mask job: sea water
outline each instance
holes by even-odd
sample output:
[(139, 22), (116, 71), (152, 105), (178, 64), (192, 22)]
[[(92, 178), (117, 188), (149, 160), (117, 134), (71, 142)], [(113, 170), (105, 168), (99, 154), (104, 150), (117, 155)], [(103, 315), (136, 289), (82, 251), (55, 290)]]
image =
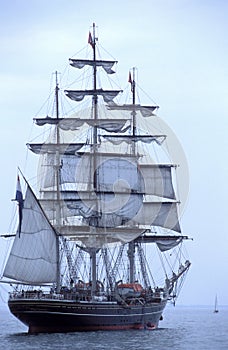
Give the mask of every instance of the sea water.
[(178, 306), (174, 307), (170, 305), (166, 309), (163, 316), (165, 318), (160, 322), (159, 329), (153, 331), (149, 330), (106, 331), (59, 334), (47, 334), (29, 335), (25, 326), (10, 314), (5, 305), (0, 308), (0, 343), (1, 349), (8, 350), (19, 350), (38, 349), (52, 350), (57, 349), (104, 350), (150, 350), (164, 350), (168, 349), (177, 350), (213, 350), (228, 349), (228, 307), (220, 307), (219, 313), (213, 313), (213, 308), (198, 306), (190, 307)]

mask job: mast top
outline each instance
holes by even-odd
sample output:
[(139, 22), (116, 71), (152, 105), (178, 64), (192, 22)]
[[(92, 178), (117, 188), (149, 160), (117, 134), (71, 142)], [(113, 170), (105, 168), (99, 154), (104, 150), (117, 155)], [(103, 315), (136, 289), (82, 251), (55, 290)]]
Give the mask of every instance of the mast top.
[(95, 35), (95, 23), (93, 23), (92, 33), (91, 35), (91, 31), (89, 31), (88, 42), (90, 44), (94, 51), (95, 52), (96, 39), (97, 40), (98, 40)]
[(136, 88), (135, 77), (135, 69), (137, 68), (133, 67), (132, 70), (132, 74), (131, 76), (131, 71), (129, 71), (129, 77), (128, 81), (131, 85), (132, 99), (132, 104), (134, 105), (136, 104), (135, 97)]
[(56, 119), (59, 119), (59, 91), (58, 76), (59, 73), (56, 70), (54, 74), (55, 74), (56, 85), (55, 88), (55, 93), (56, 109)]

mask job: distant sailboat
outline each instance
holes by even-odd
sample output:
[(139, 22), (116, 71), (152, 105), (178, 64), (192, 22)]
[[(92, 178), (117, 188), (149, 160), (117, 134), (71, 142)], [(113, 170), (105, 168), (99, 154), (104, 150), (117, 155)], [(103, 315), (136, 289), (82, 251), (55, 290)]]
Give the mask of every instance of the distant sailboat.
[(214, 313), (218, 313), (219, 312), (218, 307), (218, 299), (216, 294), (215, 300)]

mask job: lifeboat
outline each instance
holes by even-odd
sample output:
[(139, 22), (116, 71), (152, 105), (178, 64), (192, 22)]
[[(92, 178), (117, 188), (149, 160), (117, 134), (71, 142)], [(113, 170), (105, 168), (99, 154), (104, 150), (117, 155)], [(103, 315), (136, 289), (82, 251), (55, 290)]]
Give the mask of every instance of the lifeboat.
[(138, 283), (121, 283), (117, 285), (117, 292), (120, 296), (124, 298), (131, 297), (138, 297), (142, 294), (143, 290), (143, 287)]

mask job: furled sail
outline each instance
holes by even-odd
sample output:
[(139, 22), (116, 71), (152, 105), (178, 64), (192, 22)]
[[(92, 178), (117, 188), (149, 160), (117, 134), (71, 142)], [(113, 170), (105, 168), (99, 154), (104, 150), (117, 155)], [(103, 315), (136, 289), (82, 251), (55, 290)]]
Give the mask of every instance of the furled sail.
[(88, 124), (90, 126), (96, 126), (101, 129), (103, 129), (109, 132), (125, 132), (129, 127), (130, 126), (126, 124), (128, 120), (124, 119), (110, 119), (112, 118), (95, 120), (93, 119), (71, 118), (59, 118), (59, 119), (47, 117), (45, 118), (36, 118), (34, 119), (36, 123), (38, 126), (42, 126), (46, 124), (54, 125), (58, 124), (59, 128), (66, 131), (71, 130), (76, 130), (80, 128), (84, 123)]
[(126, 135), (120, 135), (122, 136), (116, 135), (118, 136), (112, 135), (103, 135), (103, 137), (114, 144), (118, 145), (119, 144), (122, 142), (130, 143), (135, 142), (139, 142), (150, 143), (155, 141), (157, 144), (161, 145), (164, 141), (166, 137), (165, 135), (139, 135), (135, 136), (131, 135), (132, 136)]
[(77, 101), (81, 101), (83, 100), (85, 96), (90, 96), (99, 95), (103, 97), (104, 101), (108, 103), (113, 101), (113, 99), (122, 91), (120, 90), (109, 90), (98, 89), (94, 90), (65, 90), (66, 95), (71, 99)]
[(36, 144), (29, 144), (28, 142), (27, 146), (31, 151), (37, 154), (48, 154), (46, 153), (52, 154), (56, 154), (57, 150), (60, 154), (71, 155), (75, 155), (77, 151), (79, 151), (84, 145), (84, 143), (70, 144), (62, 144), (60, 145), (48, 143)]
[(146, 106), (134, 104), (130, 104), (118, 105), (114, 103), (109, 103), (108, 108), (109, 110), (128, 111), (135, 112), (140, 111), (143, 117), (149, 117), (155, 114), (152, 113), (158, 108), (160, 107), (156, 106)]
[(28, 187), (25, 195), (23, 211), (23, 216), (20, 236), (18, 232), (17, 232), (3, 275), (6, 277), (22, 282), (33, 284), (42, 284), (54, 282), (56, 281), (57, 271), (57, 237), (53, 228), (50, 224), (30, 188)]
[(87, 65), (93, 67), (101, 67), (107, 72), (105, 73), (112, 74), (116, 72), (112, 70), (113, 65), (118, 62), (116, 61), (112, 61), (96, 60), (96, 63), (94, 60), (78, 59), (71, 59), (73, 58), (69, 59), (70, 65), (76, 68), (81, 69)]

